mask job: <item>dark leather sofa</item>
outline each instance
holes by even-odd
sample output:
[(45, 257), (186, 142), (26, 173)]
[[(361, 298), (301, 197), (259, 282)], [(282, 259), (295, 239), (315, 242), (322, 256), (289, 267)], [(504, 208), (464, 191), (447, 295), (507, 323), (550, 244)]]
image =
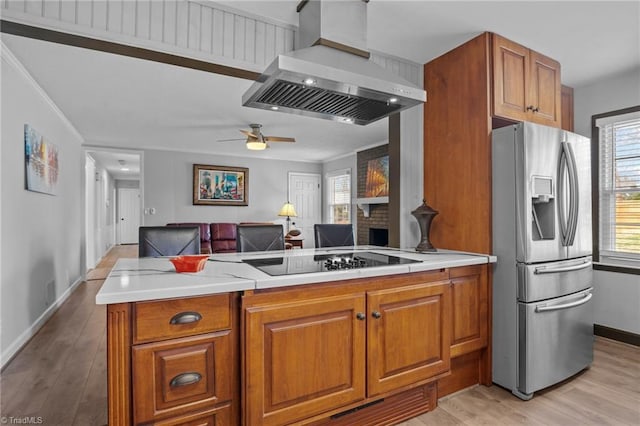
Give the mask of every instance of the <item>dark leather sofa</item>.
[(236, 223), (205, 223), (184, 222), (180, 223), (168, 223), (167, 226), (198, 226), (200, 229), (200, 249), (202, 254), (236, 252)]

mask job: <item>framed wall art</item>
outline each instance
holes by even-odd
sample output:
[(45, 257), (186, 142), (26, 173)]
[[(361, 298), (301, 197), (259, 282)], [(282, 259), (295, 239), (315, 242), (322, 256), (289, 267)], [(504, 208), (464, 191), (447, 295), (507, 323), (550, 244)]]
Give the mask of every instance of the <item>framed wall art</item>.
[(193, 164), (193, 205), (200, 205), (241, 206), (248, 206), (248, 168), (224, 166)]
[(387, 155), (375, 159), (369, 160), (367, 164), (366, 184), (364, 197), (384, 197), (389, 195), (389, 156)]
[(25, 178), (26, 176), (25, 188), (30, 191), (38, 192), (52, 195), (56, 195), (58, 191), (59, 163), (59, 154), (58, 147), (47, 140), (32, 127), (28, 124), (24, 124), (24, 131), (25, 157)]

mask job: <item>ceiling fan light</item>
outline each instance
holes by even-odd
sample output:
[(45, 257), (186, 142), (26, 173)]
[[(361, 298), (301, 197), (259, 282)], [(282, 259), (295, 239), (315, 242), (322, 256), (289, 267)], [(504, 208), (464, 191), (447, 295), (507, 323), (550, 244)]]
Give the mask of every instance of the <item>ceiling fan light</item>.
[(257, 140), (252, 141), (248, 140), (246, 144), (247, 149), (252, 150), (262, 150), (266, 149), (267, 144), (263, 141)]

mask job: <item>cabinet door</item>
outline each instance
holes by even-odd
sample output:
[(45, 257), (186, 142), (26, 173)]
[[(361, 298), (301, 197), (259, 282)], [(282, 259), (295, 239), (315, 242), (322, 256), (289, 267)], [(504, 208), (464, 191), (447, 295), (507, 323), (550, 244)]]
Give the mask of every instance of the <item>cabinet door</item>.
[(531, 121), (555, 127), (560, 127), (561, 111), (561, 93), (560, 64), (556, 61), (534, 51), (530, 51), (530, 65), (529, 102), (533, 107)]
[(453, 304), (451, 350), (451, 358), (486, 347), (488, 342), (488, 283), (486, 265), (455, 268), (451, 270), (450, 275), (453, 286), (452, 294)]
[(529, 79), (530, 68), (529, 63), (529, 49), (516, 43), (494, 34), (492, 43), (493, 59), (493, 115), (520, 121), (527, 120), (530, 103), (528, 103), (527, 83)]
[(450, 325), (451, 295), (449, 282), (437, 282), (371, 292), (367, 293), (368, 381), (368, 395), (372, 396), (427, 379), (450, 369)]
[(365, 333), (366, 323), (363, 316), (365, 304), (365, 295), (361, 294), (319, 298), (303, 302), (251, 307), (245, 309), (245, 423), (249, 425), (277, 425), (288, 424), (365, 398)]

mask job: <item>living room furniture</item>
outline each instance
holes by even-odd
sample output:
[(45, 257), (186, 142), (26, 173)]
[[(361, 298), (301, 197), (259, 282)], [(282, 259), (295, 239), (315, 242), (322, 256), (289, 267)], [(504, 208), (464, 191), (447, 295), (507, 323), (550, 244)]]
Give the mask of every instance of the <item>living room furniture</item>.
[(283, 229), (282, 225), (268, 224), (270, 225), (237, 225), (237, 239), (236, 246), (237, 252), (265, 251), (272, 250), (284, 250), (285, 246)]
[(181, 255), (200, 254), (200, 227), (196, 226), (152, 226), (148, 227), (142, 226), (139, 229), (138, 249), (139, 251), (139, 257), (152, 257)]
[[(212, 249), (211, 238), (212, 233), (210, 229), (210, 223), (204, 223), (186, 222), (184, 223), (168, 223), (167, 226), (178, 226), (182, 227), (186, 226), (189, 227), (198, 226), (200, 230), (200, 252), (203, 254), (208, 254), (212, 253)], [(235, 233), (235, 226), (234, 231)], [(234, 238), (235, 241), (235, 235)]]
[(290, 217), (297, 217), (297, 214), (293, 205), (288, 200), (282, 207), (277, 216), (286, 217), (286, 232), (288, 233), (290, 230), (290, 221), (291, 221)]
[(210, 223), (211, 241), (211, 248), (213, 253), (221, 253), (236, 252), (236, 223)]
[(354, 246), (353, 228), (351, 224), (314, 224), (315, 244), (315, 248), (345, 246)]
[(304, 238), (300, 235), (296, 236), (292, 236), (289, 235), (285, 236), (285, 245), (289, 246), (285, 248), (293, 248), (297, 247), (302, 249), (303, 248), (303, 244)]

